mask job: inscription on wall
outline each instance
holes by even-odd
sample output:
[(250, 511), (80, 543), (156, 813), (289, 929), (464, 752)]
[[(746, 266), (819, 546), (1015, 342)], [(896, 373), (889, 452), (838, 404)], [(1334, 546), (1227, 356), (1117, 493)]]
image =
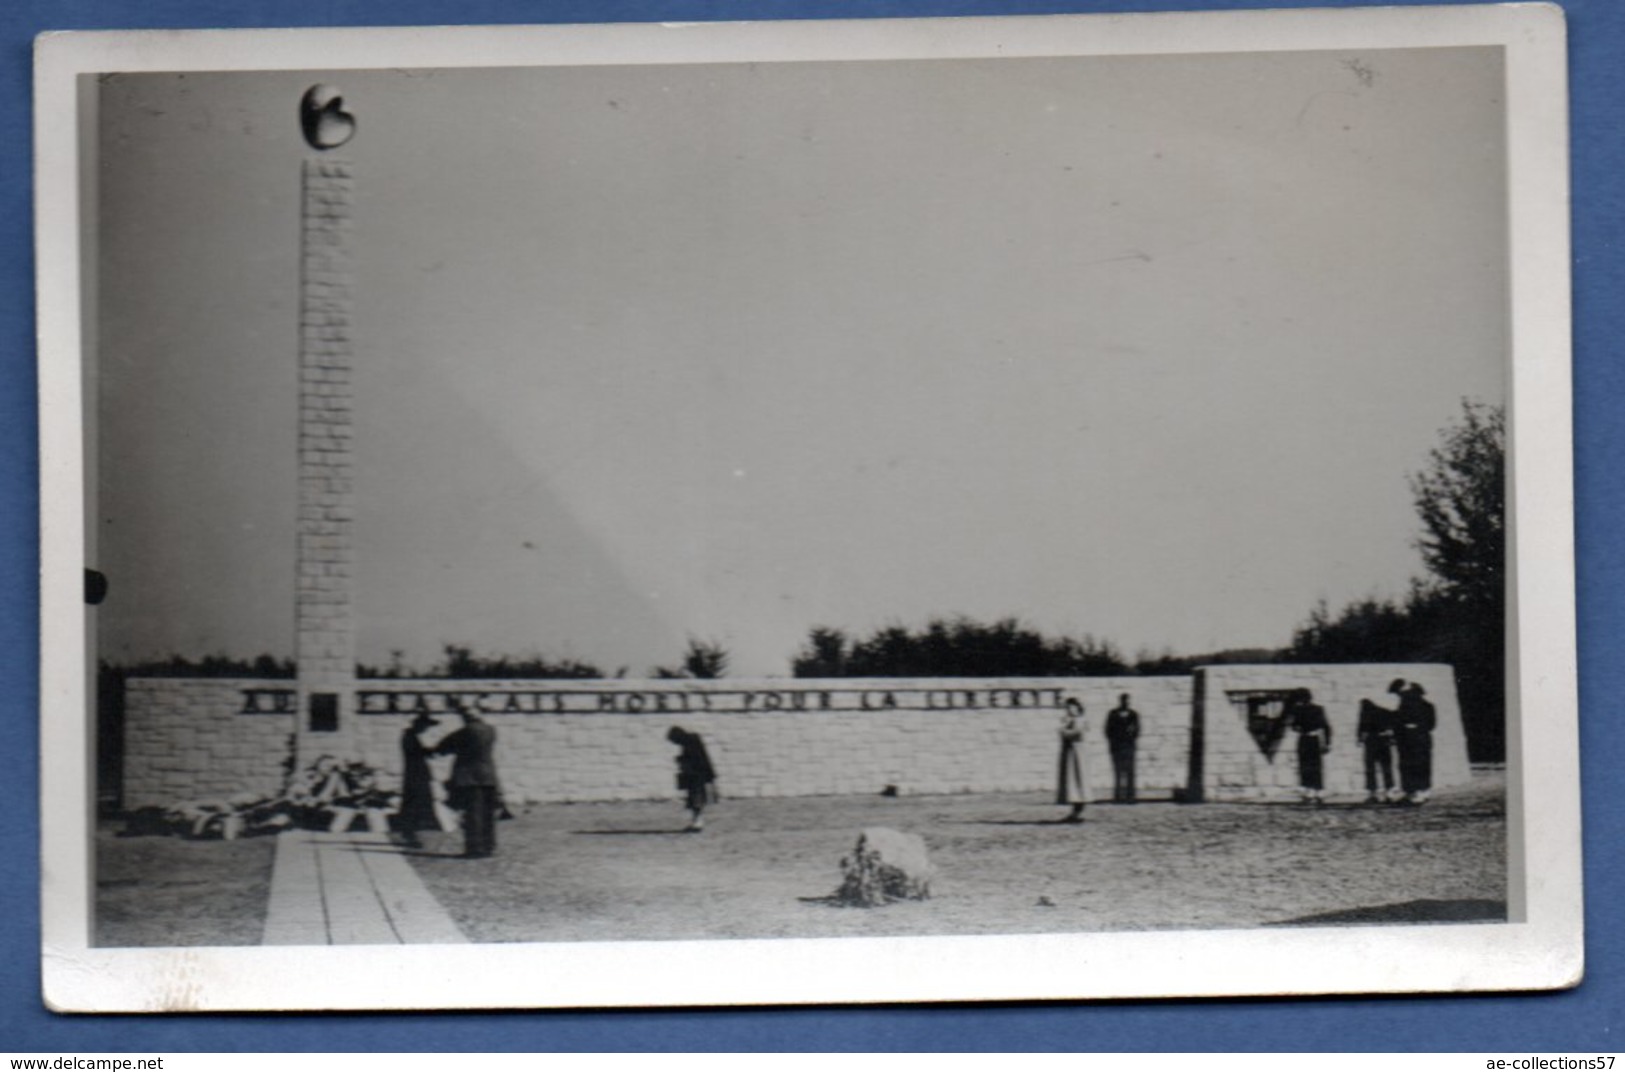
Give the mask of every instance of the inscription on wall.
[[(349, 721), (347, 738), (308, 737), (312, 748), (368, 763), (392, 779), (400, 777), (402, 730), (417, 712), (428, 711), (452, 731), (447, 714), (459, 703), (483, 710), (499, 729), (504, 790), (513, 800), (543, 802), (633, 800), (670, 795), (671, 750), (664, 731), (672, 721), (703, 734), (733, 798), (876, 792), (894, 784), (908, 794), (1052, 790), (1058, 708), (1075, 697), (1091, 716), (1082, 759), (1095, 792), (1111, 784), (1102, 717), (1125, 691), (1141, 716), (1136, 782), (1147, 798), (1189, 793), (1192, 743), (1202, 748), (1203, 794), (1209, 799), (1293, 799), (1298, 779), (1295, 762), (1266, 759), (1246, 715), (1273, 722), (1280, 696), (1307, 687), (1326, 711), (1339, 743), (1324, 761), (1329, 792), (1363, 795), (1363, 768), (1354, 741), (1360, 700), (1379, 695), (1395, 676), (1423, 682), (1438, 707), (1434, 771), (1436, 787), (1461, 784), (1470, 777), (1450, 667), (1432, 665), (1273, 665), (1205, 668), (1205, 735), (1196, 742), (1191, 731), (1198, 682), (1187, 676), (1048, 679), (867, 679), (575, 680), (367, 678), (343, 689)], [(285, 781), (291, 735), (305, 728), (308, 693), (286, 679), (134, 679), (127, 683), (125, 807), (252, 791), (275, 794)]]
[(595, 690), (548, 689), (459, 690), (369, 689), (357, 691), (358, 711), (364, 715), (383, 715), (450, 712), (455, 701), (487, 714), (646, 714), (895, 711), (932, 711), (1055, 708), (1062, 704), (1064, 690), (1059, 688), (787, 688), (762, 689), (651, 689)]
[(290, 688), (245, 688), (240, 690), (243, 700), (239, 713), (244, 714), (293, 714), (298, 710), (297, 690)]

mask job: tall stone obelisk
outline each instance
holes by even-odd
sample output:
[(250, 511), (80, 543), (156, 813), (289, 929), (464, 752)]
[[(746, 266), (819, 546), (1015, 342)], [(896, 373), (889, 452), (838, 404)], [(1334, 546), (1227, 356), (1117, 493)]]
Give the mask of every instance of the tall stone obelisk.
[(321, 753), (353, 757), (355, 646), (353, 592), (354, 553), (352, 279), (354, 182), (352, 164), (331, 154), (354, 135), (355, 121), (334, 89), (320, 85), (309, 88), (300, 102), (301, 128), (311, 152), (303, 162), (301, 206), (297, 563), (296, 592), (296, 652), (298, 701), (297, 762), (302, 766)]

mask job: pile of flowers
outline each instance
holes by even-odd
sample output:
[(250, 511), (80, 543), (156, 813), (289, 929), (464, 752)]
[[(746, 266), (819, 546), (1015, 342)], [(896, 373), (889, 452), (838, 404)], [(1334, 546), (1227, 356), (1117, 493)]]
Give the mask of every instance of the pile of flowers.
[(286, 796), (300, 825), (307, 828), (340, 831), (348, 829), (358, 814), (364, 814), (373, 829), (387, 829), (388, 815), (399, 809), (399, 794), (382, 789), (379, 784), (379, 773), (367, 764), (356, 761), (342, 763), (333, 756), (323, 755), (290, 781)]
[(285, 801), (279, 798), (265, 798), (257, 794), (245, 793), (223, 798), (186, 801), (163, 807), (152, 806), (139, 809), (129, 814), (125, 831), (126, 835), (169, 834), (198, 839), (219, 838), (230, 840), (242, 836), (276, 832), (293, 826), (295, 820)]
[(240, 836), (273, 833), (294, 827), (318, 830), (348, 831), (357, 818), (363, 818), (371, 830), (388, 830), (389, 816), (399, 809), (399, 794), (381, 788), (378, 770), (360, 761), (343, 762), (325, 754), (292, 777), (281, 795), (272, 798), (247, 792), (223, 798), (186, 801), (163, 807), (146, 807), (130, 813), (126, 834), (172, 834), (192, 838), (219, 838), (230, 840)]

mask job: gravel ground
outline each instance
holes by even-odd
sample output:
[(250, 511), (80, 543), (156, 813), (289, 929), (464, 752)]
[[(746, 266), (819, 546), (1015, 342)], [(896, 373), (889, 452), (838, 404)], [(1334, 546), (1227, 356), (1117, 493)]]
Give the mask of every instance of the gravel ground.
[[(533, 806), (499, 827), (500, 853), (489, 860), (459, 860), (457, 835), (436, 834), (412, 860), (419, 874), (472, 940), (494, 942), (977, 934), (1364, 922), (1487, 920), (1505, 918), (1506, 828), (1502, 774), (1481, 772), (1470, 786), (1442, 792), (1423, 808), (1370, 807), (1337, 801), (1319, 810), (1292, 804), (1092, 805), (1084, 824), (1063, 824), (1046, 794), (725, 800), (710, 811), (703, 834), (681, 833), (686, 815), (675, 802)], [(867, 909), (838, 907), (826, 900), (840, 883), (839, 859), (870, 824), (921, 834), (938, 870), (931, 900)]]
[[(704, 834), (683, 834), (686, 813), (674, 802), (532, 806), (499, 827), (500, 853), (490, 860), (460, 860), (457, 834), (433, 835), (411, 859), (419, 874), (471, 939), (486, 942), (980, 934), (1362, 922), (1484, 920), (1504, 918), (1506, 894), (1504, 778), (1481, 772), (1470, 786), (1442, 792), (1424, 808), (1369, 808), (1347, 801), (1316, 810), (1288, 804), (1092, 804), (1084, 824), (1063, 824), (1046, 794), (724, 800), (710, 811)], [(256, 945), (262, 932), (275, 838), (196, 842), (173, 837), (119, 837), (113, 824), (97, 832), (96, 945)], [(867, 909), (839, 907), (827, 899), (840, 883), (839, 859), (871, 824), (922, 835), (938, 871), (931, 900)]]
[(257, 945), (262, 937), (275, 850), (275, 837), (260, 837), (231, 841), (186, 839), (170, 836), (118, 837), (122, 824), (103, 823), (96, 834), (96, 916), (93, 941), (96, 946)]

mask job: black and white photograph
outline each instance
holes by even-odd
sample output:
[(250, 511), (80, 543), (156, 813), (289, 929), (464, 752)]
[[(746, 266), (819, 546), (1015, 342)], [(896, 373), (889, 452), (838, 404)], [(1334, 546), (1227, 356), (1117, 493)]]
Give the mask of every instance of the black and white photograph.
[(42, 55), (41, 82), (78, 120), (41, 142), (41, 225), (65, 252), (41, 257), (43, 465), (63, 473), (46, 520), (47, 806), (46, 990), (54, 1006), (90, 1010), (762, 1003), (1555, 988), (1581, 972), (1562, 121), (1562, 27), (1547, 8), (714, 26), (68, 36)]

